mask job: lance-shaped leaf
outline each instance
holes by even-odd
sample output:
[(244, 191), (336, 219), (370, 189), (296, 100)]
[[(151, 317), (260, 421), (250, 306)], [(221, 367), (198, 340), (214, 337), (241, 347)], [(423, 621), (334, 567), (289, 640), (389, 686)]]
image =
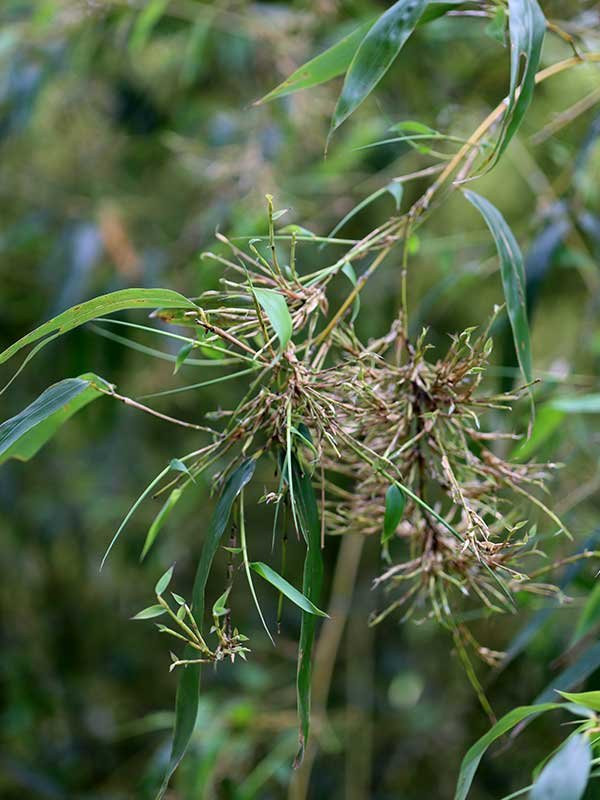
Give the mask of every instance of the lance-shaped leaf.
[(348, 69), (342, 90), (335, 109), (330, 130), (330, 136), (370, 94), (392, 64), (406, 41), (412, 33), (429, 0), (398, 0), (374, 24), (362, 41)]
[[(350, 65), (359, 45), (367, 32), (373, 26), (373, 20), (368, 20), (348, 35), (317, 56), (305, 63), (292, 73), (289, 77), (261, 99), (255, 102), (255, 106), (290, 94), (303, 89), (311, 88), (326, 82), (344, 73)], [(464, 0), (430, 0), (429, 5), (419, 20), (419, 25), (428, 23), (436, 19), (462, 4)]]
[(589, 737), (583, 734), (575, 734), (569, 738), (544, 767), (537, 778), (529, 794), (530, 800), (580, 800), (584, 793), (587, 786), (591, 767), (592, 752)]
[(264, 562), (251, 562), (250, 567), (292, 602), (305, 612), (323, 617), (329, 617), (326, 613), (322, 611), (316, 606), (303, 594), (284, 578)]
[(509, 14), (510, 60), (510, 86), (508, 104), (496, 153), (495, 160), (499, 158), (520, 126), (532, 99), (535, 85), (535, 77), (539, 64), (546, 25), (546, 20), (536, 0), (508, 0)]
[(163, 615), (165, 613), (165, 609), (162, 605), (156, 604), (142, 610), (132, 617), (132, 620), (142, 620), (151, 619)]
[(569, 701), (576, 704), (576, 705), (583, 706), (596, 712), (600, 712), (600, 691), (594, 691), (575, 693), (563, 692), (561, 691), (558, 693)]
[(70, 308), (37, 328), (17, 341), (0, 353), (0, 364), (5, 362), (26, 346), (48, 337), (48, 341), (57, 335), (61, 335), (96, 318), (119, 311), (131, 309), (164, 307), (168, 308), (193, 310), (198, 308), (194, 303), (175, 291), (164, 289), (135, 289), (122, 290), (99, 296)]
[(525, 277), (522, 254), (514, 236), (500, 212), (486, 199), (467, 189), (464, 193), (467, 199), (482, 215), (494, 239), (500, 260), (501, 276), (505, 300), (519, 365), (525, 381), (530, 383), (533, 379), (531, 347), (526, 305)]
[(554, 703), (546, 703), (519, 707), (514, 709), (504, 716), (483, 736), (468, 750), (461, 764), (454, 800), (466, 800), (477, 768), (488, 747), (522, 721), (534, 715), (538, 715), (547, 711), (560, 708), (560, 704)]
[(361, 25), (351, 33), (317, 56), (304, 64), (296, 70), (284, 81), (261, 99), (256, 102), (257, 105), (285, 96), (300, 90), (310, 88), (326, 82), (344, 73), (348, 67), (363, 37), (372, 24), (371, 20)]
[(160, 577), (155, 586), (155, 595), (160, 596), (165, 592), (169, 585), (172, 578), (174, 566), (172, 566)]
[(75, 378), (66, 379), (50, 386), (35, 400), (18, 414), (0, 425), (0, 464), (11, 458), (26, 461), (35, 455), (39, 450), (58, 430), (69, 418), (82, 408), (111, 389), (110, 385), (100, 377), (91, 373), (87, 373)]
[(279, 340), (281, 349), (285, 349), (290, 340), (292, 333), (292, 321), (285, 298), (279, 293), (270, 289), (262, 289), (258, 288), (253, 290), (257, 300), (267, 316)]
[[(315, 607), (319, 604), (323, 573), (323, 563), (320, 545), (321, 533), (319, 514), (314, 491), (309, 473), (303, 471), (297, 460), (292, 458), (292, 477), (293, 491), (299, 522), (307, 547), (303, 578), (303, 593)], [(303, 611), (298, 656), (297, 683), (297, 700), (299, 719), (299, 748), (295, 761), (296, 768), (302, 762), (310, 728), (310, 710), (312, 667), (312, 651), (315, 637), (316, 619), (314, 614)]]
[(182, 488), (177, 487), (171, 491), (167, 499), (154, 519), (148, 531), (140, 558), (141, 562), (148, 553), (160, 531), (170, 515), (173, 508), (179, 500), (183, 492)]
[[(213, 560), (229, 519), (233, 503), (245, 485), (250, 481), (255, 469), (255, 460), (246, 460), (232, 473), (222, 489), (218, 502), (205, 534), (201, 556), (194, 582), (192, 610), (198, 626), (201, 630), (204, 613), (206, 584)], [(198, 710), (199, 696), (200, 665), (190, 664), (181, 670), (176, 699), (175, 722), (171, 754), (164, 780), (157, 797), (162, 799), (170, 780), (186, 751), (194, 729)], [(187, 645), (184, 651), (183, 659), (192, 659), (196, 657), (197, 651)]]

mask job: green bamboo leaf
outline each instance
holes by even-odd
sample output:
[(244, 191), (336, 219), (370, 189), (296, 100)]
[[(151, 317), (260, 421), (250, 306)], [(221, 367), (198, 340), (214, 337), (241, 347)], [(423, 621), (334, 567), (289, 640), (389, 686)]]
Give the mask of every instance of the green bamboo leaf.
[[(494, 161), (499, 158), (520, 126), (532, 99), (535, 85), (535, 76), (539, 65), (546, 24), (545, 18), (536, 0), (508, 0), (509, 13), (510, 61), (510, 85), (508, 103)], [(525, 63), (521, 74), (522, 58)]]
[(166, 613), (163, 605), (155, 604), (144, 609), (131, 618), (133, 620), (141, 620), (154, 618)]
[(260, 305), (266, 314), (279, 340), (281, 349), (285, 349), (290, 340), (292, 333), (292, 321), (288, 307), (285, 298), (279, 293), (270, 289), (259, 289), (253, 289), (254, 294)]
[(222, 594), (214, 603), (212, 609), (212, 613), (214, 617), (219, 617), (223, 616), (227, 613), (228, 609), (226, 607), (227, 600), (232, 587), (228, 587)]
[(514, 236), (500, 212), (485, 198), (469, 190), (464, 190), (464, 196), (482, 215), (494, 239), (500, 261), (502, 285), (519, 365), (525, 381), (529, 383), (533, 378), (531, 347), (526, 305), (525, 277), (522, 254)]
[(517, 707), (504, 716), (483, 736), (469, 749), (462, 761), (455, 793), (454, 800), (466, 800), (470, 788), (476, 771), (481, 760), (488, 747), (518, 724), (529, 717), (560, 708), (560, 703), (546, 703), (527, 706)]
[(600, 712), (600, 691), (595, 691), (576, 693), (572, 693), (559, 691), (559, 694), (568, 700), (580, 706), (583, 706), (596, 712)]
[(533, 786), (529, 796), (531, 800), (580, 800), (584, 793), (587, 786), (591, 767), (592, 752), (589, 737), (582, 734), (574, 734), (566, 742), (542, 769)]
[(11, 458), (26, 461), (33, 457), (70, 417), (92, 401), (111, 390), (111, 385), (94, 373), (87, 373), (75, 378), (65, 379), (49, 387), (35, 400), (18, 414), (0, 425), (0, 465)]
[(177, 292), (165, 289), (146, 289), (134, 288), (122, 290), (99, 296), (70, 308), (37, 328), (17, 341), (0, 353), (0, 364), (5, 362), (27, 345), (32, 344), (48, 336), (48, 339), (39, 346), (41, 347), (57, 335), (61, 335), (98, 317), (119, 311), (131, 309), (164, 307), (193, 310), (198, 308), (195, 304)]
[(251, 562), (250, 567), (258, 574), (262, 577), (302, 610), (308, 613), (323, 617), (328, 617), (328, 615), (315, 606), (309, 599), (268, 565), (263, 562)]
[(183, 488), (174, 488), (154, 519), (149, 529), (145, 540), (140, 558), (140, 562), (144, 559), (152, 546), (162, 528), (170, 515), (173, 508), (179, 500), (183, 492)]
[(157, 582), (155, 586), (155, 591), (156, 595), (161, 596), (165, 592), (169, 585), (173, 575), (174, 565), (172, 565), (161, 577)]
[[(213, 560), (228, 522), (234, 501), (243, 488), (250, 480), (254, 472), (255, 460), (245, 460), (229, 477), (222, 490), (205, 536), (200, 560), (194, 581), (193, 592), (192, 610), (200, 630), (204, 614), (206, 584)], [(162, 785), (157, 796), (157, 800), (163, 797), (172, 776), (186, 752), (195, 725), (199, 702), (200, 665), (191, 664), (181, 671), (177, 690), (174, 732), (170, 759)], [(193, 659), (197, 652), (188, 645), (184, 651), (183, 659)]]
[(152, 491), (169, 472), (170, 468), (168, 465), (148, 484), (144, 490), (131, 507), (119, 526), (108, 546), (102, 559), (100, 567), (101, 572), (107, 559), (112, 549), (129, 521), (137, 509)]
[(190, 343), (184, 344), (177, 354), (175, 361), (174, 369), (173, 374), (176, 374), (184, 363), (185, 363), (187, 358), (195, 347), (195, 343), (191, 342)]
[(382, 544), (386, 544), (394, 535), (403, 515), (405, 504), (405, 494), (395, 485), (391, 485), (386, 492), (385, 502), (384, 525), (381, 540)]
[(397, 0), (375, 23), (361, 42), (349, 66), (341, 93), (335, 109), (328, 137), (341, 125), (372, 91), (387, 71), (416, 26), (419, 18), (428, 4), (428, 0)]
[(257, 105), (285, 96), (300, 90), (313, 87), (326, 82), (344, 73), (348, 67), (363, 37), (373, 22), (368, 21), (319, 55), (302, 65), (277, 87), (255, 103)]
[[(303, 595), (315, 606), (319, 605), (323, 573), (323, 563), (320, 544), (321, 532), (320, 518), (313, 487), (308, 473), (303, 472), (297, 460), (293, 457), (291, 470), (294, 496), (300, 527), (307, 546), (303, 578)], [(299, 719), (299, 747), (295, 760), (296, 768), (302, 762), (310, 731), (310, 708), (312, 669), (312, 651), (315, 637), (316, 619), (314, 614), (303, 611), (298, 656), (297, 685), (297, 700)]]

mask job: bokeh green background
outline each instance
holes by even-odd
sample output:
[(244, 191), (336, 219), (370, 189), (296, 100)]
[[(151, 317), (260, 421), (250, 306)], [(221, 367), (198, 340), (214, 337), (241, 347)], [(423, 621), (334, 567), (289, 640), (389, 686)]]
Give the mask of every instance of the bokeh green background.
[[(335, 137), (325, 160), (322, 152), (340, 81), (260, 107), (251, 104), (306, 60), (387, 5), (364, 0), (265, 3), (172, 0), (152, 26), (139, 24), (139, 4), (107, 0), (4, 0), (0, 13), (0, 339), (4, 346), (67, 306), (102, 292), (133, 286), (168, 286), (191, 296), (218, 285), (219, 268), (199, 255), (214, 245), (216, 228), (233, 238), (265, 233), (267, 192), (288, 212), (282, 220), (325, 235), (348, 210), (391, 179), (436, 162), (405, 145), (358, 149), (382, 137), (391, 123), (414, 119), (455, 136), (466, 136), (507, 91), (509, 50), (485, 30), (489, 20), (476, 16), (445, 17), (417, 31), (379, 88)], [(0, 470), (0, 596), (2, 607), (0, 794), (3, 798), (152, 798), (167, 758), (176, 676), (168, 672), (168, 645), (147, 625), (128, 618), (149, 602), (155, 579), (175, 560), (177, 590), (188, 594), (211, 504), (208, 481), (188, 493), (146, 563), (139, 565), (140, 546), (158, 506), (150, 501), (138, 512), (101, 574), (98, 570), (103, 551), (134, 498), (169, 459), (192, 450), (197, 436), (107, 400), (83, 410), (30, 464), (9, 463)], [(373, 630), (366, 623), (378, 597), (369, 587), (380, 567), (377, 541), (367, 543), (332, 681), (329, 725), (321, 733), (310, 798), (450, 799), (463, 751), (488, 725), (447, 635), (432, 624), (400, 625), (392, 618)], [(580, 67), (541, 85), (521, 132), (498, 167), (475, 186), (502, 210), (527, 256), (535, 366), (540, 377), (539, 402), (562, 392), (593, 392), (599, 381), (600, 119), (594, 105), (555, 133), (544, 128), (575, 101), (598, 89), (598, 68)], [(286, 798), (295, 746), (295, 644), (300, 620), (288, 608), (276, 650), (271, 647), (240, 584), (232, 602), (253, 650), (250, 661), (206, 671), (197, 736), (170, 794), (174, 798)], [(482, 322), (502, 298), (496, 258), (480, 219), (458, 193), (434, 214), (412, 243), (409, 286), (413, 329), (429, 325), (431, 341), (443, 352), (448, 334)], [(93, 370), (131, 397), (209, 378), (218, 373), (186, 366), (173, 378), (172, 364), (124, 347), (87, 326), (48, 346), (1, 398), (2, 420), (17, 412), (53, 381)], [(565, 514), (579, 541), (550, 543), (558, 557), (573, 551), (600, 525), (597, 485), (600, 432), (594, 415), (572, 415), (545, 442), (538, 456), (565, 464), (549, 488), (552, 505)], [(532, 700), (564, 665), (553, 662), (565, 649), (597, 568), (584, 568), (569, 590), (575, 602), (554, 612), (524, 654), (497, 677), (477, 667), (497, 713)], [(510, 749), (486, 761), (476, 779), (473, 800), (492, 800), (527, 782), (530, 768), (562, 738), (558, 720), (547, 717), (533, 725)], [(399, 308), (399, 265), (392, 258), (364, 292), (358, 330), (365, 338), (383, 333)], [(240, 396), (242, 381), (153, 401), (160, 411), (194, 421)], [(544, 12), (598, 51), (598, 9), (594, 2), (544, 2)], [(502, 650), (541, 602), (517, 615), (481, 622), (476, 632), (487, 645)], [(253, 557), (269, 557), (272, 514), (264, 505), (255, 505), (248, 524)], [(505, 325), (499, 325), (490, 387), (508, 386), (515, 367)], [(355, 218), (340, 235), (362, 236), (395, 211), (392, 196), (384, 196)], [(299, 268), (307, 271), (328, 263), (340, 251), (301, 246)], [(570, 56), (568, 44), (549, 34), (543, 63)], [(273, 624), (277, 598), (261, 586), (261, 599)], [(428, 185), (420, 180), (406, 187), (403, 209)], [(528, 418), (525, 404), (505, 424), (522, 431)], [(330, 578), (339, 545), (333, 539), (324, 554)], [(175, 355), (177, 349), (140, 335), (133, 339)], [(301, 550), (292, 551), (292, 576), (298, 582)], [(213, 591), (219, 591), (225, 561), (216, 564)], [(263, 469), (255, 495), (273, 479)]]

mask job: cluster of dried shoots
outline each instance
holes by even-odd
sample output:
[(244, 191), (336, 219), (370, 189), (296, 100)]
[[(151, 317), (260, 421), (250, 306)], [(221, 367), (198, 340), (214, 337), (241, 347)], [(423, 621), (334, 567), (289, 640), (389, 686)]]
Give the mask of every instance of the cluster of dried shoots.
[[(485, 427), (527, 390), (487, 397), (480, 388), (493, 345), (489, 333), (497, 308), (486, 330), (476, 335), (473, 328), (451, 338), (446, 354), (436, 359), (424, 333), (411, 343), (402, 313), (384, 337), (362, 344), (355, 330), (351, 303), (347, 302), (320, 334), (316, 335), (319, 318), (328, 312), (326, 289), (331, 279), (366, 251), (389, 249), (390, 237), (361, 243), (332, 266), (306, 276), (298, 273), (296, 262), (296, 236), (292, 233), (289, 264), (281, 264), (277, 241), (271, 227), (268, 257), (252, 242), (249, 253), (220, 236), (231, 256), (205, 254), (226, 267), (221, 290), (207, 292), (197, 299), (199, 311), (158, 313), (165, 321), (196, 326), (200, 333), (193, 346), (225, 355), (244, 367), (237, 375), (252, 373), (248, 391), (238, 406), (206, 415), (221, 424), (212, 429), (212, 443), (188, 456), (189, 479), (229, 451), (231, 461), (218, 478), (222, 481), (243, 459), (272, 453), (280, 474), (278, 485), (266, 495), (267, 501), (286, 504), (297, 527), (291, 468), (293, 458), (311, 473), (320, 500), (323, 534), (380, 536), (384, 525), (387, 492), (393, 486), (403, 499), (403, 512), (383, 550), (385, 569), (374, 585), (383, 585), (392, 598), (372, 622), (378, 622), (397, 608), (403, 617), (433, 617), (455, 632), (460, 610), (473, 601), (489, 611), (514, 610), (513, 592), (558, 593), (556, 587), (536, 580), (549, 566), (528, 573), (528, 560), (539, 555), (535, 528), (522, 519), (523, 505), (535, 504), (545, 512), (558, 531), (564, 527), (539, 497), (551, 465), (523, 464), (502, 458), (508, 441), (519, 437)], [(481, 656), (491, 661), (491, 651), (477, 647)]]

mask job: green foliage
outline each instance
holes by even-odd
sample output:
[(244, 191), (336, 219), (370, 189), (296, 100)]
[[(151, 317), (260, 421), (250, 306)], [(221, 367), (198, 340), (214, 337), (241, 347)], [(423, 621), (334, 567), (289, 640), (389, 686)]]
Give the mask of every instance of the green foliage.
[(286, 302), (284, 297), (273, 290), (265, 289), (254, 289), (254, 293), (258, 301), (268, 317), (276, 333), (279, 340), (281, 349), (285, 349), (290, 340), (292, 333), (292, 322)]
[(42, 345), (57, 335), (62, 335), (90, 321), (107, 314), (130, 309), (154, 308), (161, 306), (178, 309), (196, 309), (196, 305), (173, 290), (153, 289), (127, 289), (110, 293), (79, 304), (58, 315), (23, 337), (0, 353), (0, 364), (5, 362), (26, 346), (43, 339)]
[(518, 360), (525, 381), (530, 384), (533, 379), (533, 369), (531, 347), (526, 305), (525, 276), (522, 255), (514, 235), (498, 210), (486, 199), (471, 191), (465, 191), (465, 196), (480, 212), (491, 232), (499, 255), (503, 290)]
[(277, 87), (262, 98), (258, 103), (264, 103), (290, 94), (302, 89), (312, 88), (345, 73), (349, 66), (359, 45), (372, 23), (367, 22), (314, 58), (304, 64)]
[(421, 15), (427, 5), (428, 0), (398, 0), (373, 25), (360, 43), (348, 68), (340, 96), (333, 114), (329, 136), (342, 124), (373, 90), (388, 70), (407, 40), (414, 30)]
[(268, 565), (263, 562), (250, 562), (251, 569), (262, 577), (299, 608), (308, 613), (323, 617), (327, 617), (328, 615), (315, 606), (310, 600)]
[(406, 503), (404, 494), (396, 485), (392, 485), (387, 489), (385, 500), (385, 506), (384, 523), (382, 535), (382, 543), (385, 544), (395, 535), (397, 527), (401, 520), (403, 515)]
[(102, 395), (111, 392), (111, 385), (93, 373), (87, 373), (76, 378), (62, 380), (46, 389), (38, 398), (18, 414), (0, 425), (0, 464), (9, 459), (14, 458), (26, 462), (37, 453), (75, 413)]
[[(228, 522), (234, 501), (254, 474), (255, 462), (248, 460), (240, 465), (231, 475), (223, 488), (205, 534), (200, 561), (198, 565), (193, 587), (192, 608), (197, 627), (202, 631), (205, 603), (205, 590), (211, 566)], [(170, 779), (187, 750), (194, 728), (198, 711), (200, 674), (200, 667), (196, 664), (190, 664), (181, 671), (176, 696), (175, 721), (170, 759), (159, 794), (161, 798), (168, 786)], [(194, 649), (188, 644), (183, 654), (185, 659), (194, 658)]]

